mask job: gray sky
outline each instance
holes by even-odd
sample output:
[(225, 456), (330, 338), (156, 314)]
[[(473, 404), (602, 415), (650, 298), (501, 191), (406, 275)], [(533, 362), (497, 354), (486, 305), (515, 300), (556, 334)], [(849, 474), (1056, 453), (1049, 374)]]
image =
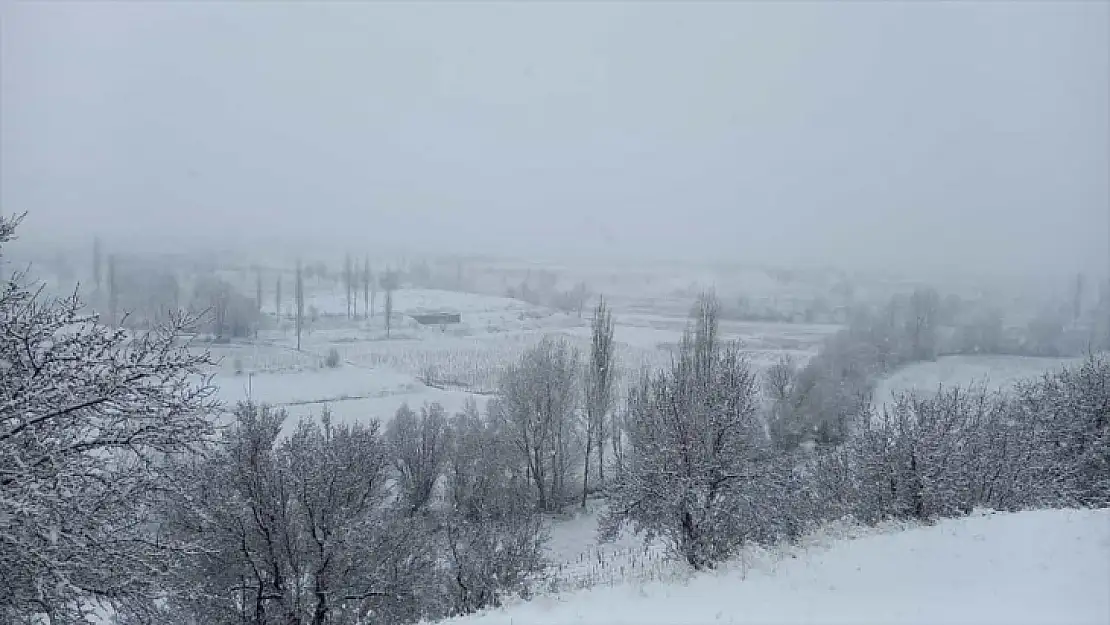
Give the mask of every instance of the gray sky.
[(1110, 85), (1110, 4), (1101, 2), (707, 3), (390, 4), (378, 3), (20, 3), (7, 0), (0, 7), (0, 211), (32, 211), (24, 231), (82, 237), (95, 230), (134, 238), (153, 231), (181, 237), (333, 237), (338, 247), (388, 245), (509, 254), (590, 254), (816, 262), (929, 271), (966, 267), (986, 272), (1105, 270), (1110, 229)]

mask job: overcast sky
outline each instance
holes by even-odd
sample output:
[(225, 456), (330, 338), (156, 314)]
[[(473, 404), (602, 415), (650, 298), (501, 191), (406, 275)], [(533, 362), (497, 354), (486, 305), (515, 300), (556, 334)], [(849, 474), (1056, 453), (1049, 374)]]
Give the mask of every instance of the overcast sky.
[(1110, 4), (1103, 2), (1001, 2), (647, 3), (281, 3), (0, 2), (0, 212), (31, 211), (24, 234), (87, 235), (94, 231), (137, 240), (150, 231), (184, 237), (299, 237), (336, 240), (336, 248), (390, 245), (507, 254), (660, 256), (893, 267), (923, 270), (969, 267), (983, 272), (1106, 270), (1110, 223), (1110, 43)]

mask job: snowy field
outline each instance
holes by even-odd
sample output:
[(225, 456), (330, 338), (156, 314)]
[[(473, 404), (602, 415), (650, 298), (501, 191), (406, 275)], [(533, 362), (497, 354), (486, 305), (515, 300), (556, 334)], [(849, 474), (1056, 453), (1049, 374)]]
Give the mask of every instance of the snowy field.
[[(284, 317), (253, 340), (207, 347), (219, 362), (212, 377), (220, 399), (230, 405), (248, 398), (285, 407), (291, 417), (288, 428), (300, 417), (319, 415), (326, 406), (338, 420), (389, 419), (403, 402), (415, 408), (427, 402), (439, 402), (450, 412), (460, 410), (468, 398), (474, 398), (482, 408), (495, 388), (502, 369), (547, 334), (562, 337), (584, 354), (589, 350), (589, 316), (580, 317), (502, 297), (427, 289), (403, 289), (395, 292), (392, 336), (386, 338), (381, 311), (373, 320), (347, 320), (345, 295), (331, 292), (308, 293), (305, 307), (316, 314), (303, 337), (301, 351), (296, 350), (292, 321)], [(614, 308), (616, 351), (624, 382), (632, 379), (641, 369), (665, 366), (684, 329), (689, 302), (680, 307), (669, 302), (653, 313), (638, 305), (635, 312)], [(722, 336), (742, 340), (755, 367), (764, 368), (786, 353), (802, 363), (837, 326), (722, 322)], [(416, 324), (408, 315), (432, 311), (458, 312), (463, 322), (443, 327), (426, 327)], [(325, 367), (326, 354), (333, 349), (339, 354), (339, 367)], [(293, 308), (291, 300), (281, 303), (286, 315)], [(263, 312), (276, 312), (271, 298)]]
[(449, 621), (458, 625), (628, 624), (647, 625), (698, 623), (764, 624), (1007, 625), (1031, 624), (1098, 625), (1110, 622), (1110, 510), (1047, 510), (1008, 514), (988, 514), (942, 521), (933, 526), (889, 526), (871, 529), (837, 525), (812, 536), (798, 548), (750, 550), (718, 572), (690, 575), (675, 568), (669, 580), (659, 575), (654, 582), (629, 581), (511, 603), (503, 608)]
[(1019, 380), (1037, 378), (1045, 373), (1082, 362), (1083, 358), (1048, 358), (1013, 356), (946, 356), (931, 362), (921, 362), (907, 365), (879, 382), (875, 389), (874, 398), (876, 405), (890, 401), (893, 394), (908, 391), (919, 393), (934, 393), (942, 386), (946, 388), (957, 386), (966, 387), (970, 385), (983, 386), (989, 390), (1005, 390)]
[(589, 499), (586, 511), (577, 509), (550, 520), (548, 526), (549, 537), (545, 555), (550, 564), (549, 570), (550, 588), (561, 591), (583, 589), (598, 586), (608, 586), (633, 580), (643, 582), (671, 578), (679, 568), (669, 556), (661, 542), (645, 545), (642, 537), (625, 531), (610, 543), (601, 543), (597, 538), (598, 522), (605, 505), (602, 499)]

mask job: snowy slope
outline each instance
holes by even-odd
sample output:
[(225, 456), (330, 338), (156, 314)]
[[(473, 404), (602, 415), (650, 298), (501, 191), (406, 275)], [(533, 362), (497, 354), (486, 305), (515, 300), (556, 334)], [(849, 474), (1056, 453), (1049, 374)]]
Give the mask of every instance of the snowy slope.
[(956, 386), (981, 385), (992, 391), (1008, 388), (1020, 380), (1037, 378), (1047, 372), (1081, 363), (1083, 358), (1057, 358), (989, 355), (985, 356), (944, 356), (935, 361), (913, 363), (901, 368), (879, 382), (875, 390), (874, 399), (876, 405), (889, 402), (893, 394), (908, 391), (929, 394), (934, 393), (942, 386), (949, 388)]
[(841, 623), (901, 625), (918, 624), (1110, 624), (1110, 511), (1049, 510), (980, 516), (944, 521), (934, 526), (903, 530), (867, 530), (861, 538), (828, 540), (782, 555), (754, 551), (719, 573), (698, 575), (678, 583), (624, 584), (538, 598), (482, 614), (448, 621), (459, 625), (604, 623), (649, 625), (678, 623), (826, 624)]

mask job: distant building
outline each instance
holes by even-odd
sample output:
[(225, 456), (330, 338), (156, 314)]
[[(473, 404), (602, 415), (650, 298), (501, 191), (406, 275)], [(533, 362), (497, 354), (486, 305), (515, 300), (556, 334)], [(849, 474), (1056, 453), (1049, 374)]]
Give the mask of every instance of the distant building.
[(461, 322), (461, 317), (460, 313), (439, 312), (435, 313), (421, 313), (408, 315), (421, 325), (438, 325), (457, 324)]

